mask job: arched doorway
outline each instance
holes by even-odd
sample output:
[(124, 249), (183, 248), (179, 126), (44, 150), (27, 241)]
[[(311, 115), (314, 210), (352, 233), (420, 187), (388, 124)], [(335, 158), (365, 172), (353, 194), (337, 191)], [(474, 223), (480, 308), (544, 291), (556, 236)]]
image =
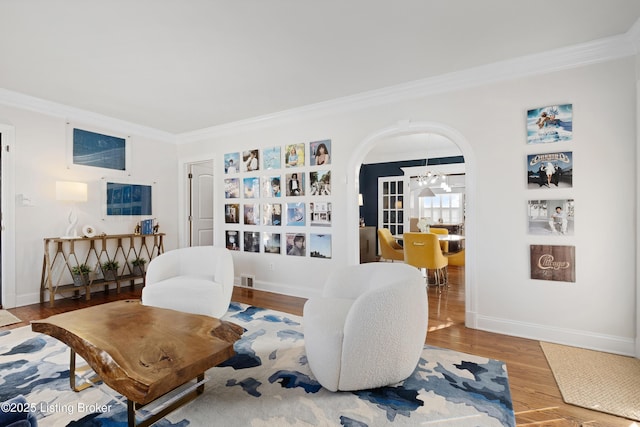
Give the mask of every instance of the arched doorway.
[(359, 214), (358, 209), (359, 175), (360, 167), (368, 152), (374, 148), (381, 140), (395, 136), (422, 133), (433, 133), (447, 138), (459, 147), (465, 159), (465, 164), (467, 180), (466, 211), (465, 231), (466, 237), (466, 259), (465, 290), (466, 299), (465, 304), (465, 324), (469, 327), (475, 328), (477, 324), (476, 307), (477, 301), (475, 263), (475, 250), (476, 246), (475, 235), (476, 226), (474, 213), (476, 192), (475, 187), (476, 165), (474, 153), (471, 146), (463, 135), (455, 129), (441, 123), (429, 122), (413, 122), (406, 120), (378, 130), (370, 134), (357, 145), (349, 160), (347, 180), (347, 219), (349, 264), (357, 264), (359, 260)]

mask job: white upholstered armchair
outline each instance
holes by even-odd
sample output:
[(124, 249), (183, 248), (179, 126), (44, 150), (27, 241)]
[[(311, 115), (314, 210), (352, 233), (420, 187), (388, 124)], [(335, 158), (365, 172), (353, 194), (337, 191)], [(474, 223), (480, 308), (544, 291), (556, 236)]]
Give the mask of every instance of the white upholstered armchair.
[(370, 263), (339, 268), (328, 277), (321, 297), (310, 298), (305, 304), (303, 317), (306, 353), (310, 368), (319, 383), (329, 390), (358, 390), (386, 386), (406, 379), (415, 369), (424, 346), (427, 332), (428, 314), (427, 294), (423, 278), (418, 270), (408, 265), (396, 263)]
[(234, 279), (234, 269), (232, 256), (228, 249), (209, 246), (181, 248), (167, 252), (153, 259), (149, 265), (146, 274), (146, 284), (142, 292), (142, 304), (197, 314), (202, 314), (218, 318), (225, 314), (229, 306), (233, 289)]

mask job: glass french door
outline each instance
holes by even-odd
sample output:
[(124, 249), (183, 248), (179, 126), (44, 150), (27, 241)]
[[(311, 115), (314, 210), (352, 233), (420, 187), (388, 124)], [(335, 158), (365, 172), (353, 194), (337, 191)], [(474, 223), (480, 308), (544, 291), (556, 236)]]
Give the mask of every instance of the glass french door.
[(378, 228), (388, 228), (392, 235), (402, 235), (408, 228), (406, 223), (408, 219), (404, 213), (405, 203), (405, 197), (406, 181), (404, 176), (394, 176), (392, 177), (382, 177), (378, 178)]

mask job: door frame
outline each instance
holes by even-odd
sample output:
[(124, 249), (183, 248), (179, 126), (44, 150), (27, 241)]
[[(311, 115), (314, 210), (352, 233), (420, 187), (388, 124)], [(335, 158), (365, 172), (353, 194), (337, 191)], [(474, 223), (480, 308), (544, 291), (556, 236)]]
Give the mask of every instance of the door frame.
[(16, 246), (15, 237), (15, 163), (13, 153), (15, 150), (15, 130), (14, 126), (0, 122), (0, 132), (2, 135), (2, 141), (0, 149), (2, 150), (1, 163), (1, 198), (2, 226), (4, 228), (1, 234), (2, 256), (1, 254), (2, 271), (1, 286), (2, 298), (1, 300), (3, 308), (13, 308), (17, 305), (16, 282), (15, 265), (16, 267), (15, 248)]

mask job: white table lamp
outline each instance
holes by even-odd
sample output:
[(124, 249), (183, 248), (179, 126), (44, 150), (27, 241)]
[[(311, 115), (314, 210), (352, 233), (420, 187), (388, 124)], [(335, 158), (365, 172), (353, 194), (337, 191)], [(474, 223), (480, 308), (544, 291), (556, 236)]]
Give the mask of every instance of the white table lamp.
[(75, 202), (87, 202), (87, 184), (79, 182), (57, 181), (56, 184), (56, 200), (71, 202), (73, 203), (68, 217), (69, 224), (65, 232), (65, 235), (61, 238), (78, 238), (76, 227), (78, 220), (75, 208)]

